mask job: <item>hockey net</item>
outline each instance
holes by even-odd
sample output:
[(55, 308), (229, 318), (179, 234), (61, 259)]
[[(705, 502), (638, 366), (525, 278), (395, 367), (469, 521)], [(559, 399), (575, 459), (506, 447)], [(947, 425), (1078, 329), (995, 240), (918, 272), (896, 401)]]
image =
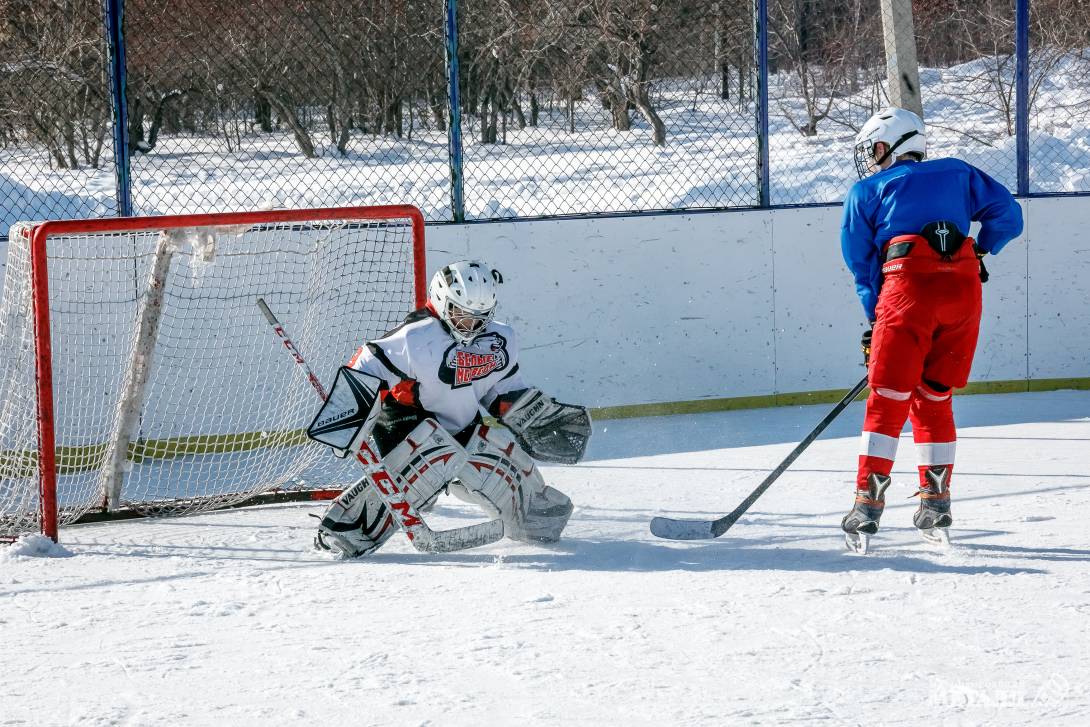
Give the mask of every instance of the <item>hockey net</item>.
[(239, 213), (18, 224), (11, 229), (0, 311), (0, 539), (40, 530), (56, 539), (56, 527), (103, 513), (183, 514), (231, 506), (269, 492), (336, 492), (355, 477), (353, 463), (336, 459), (302, 434), (319, 405), (300, 368), (292, 363), (255, 302), (263, 297), (287, 328), (318, 378), (332, 377), (364, 341), (390, 329), (425, 300), (423, 218), (415, 208), (404, 206)]

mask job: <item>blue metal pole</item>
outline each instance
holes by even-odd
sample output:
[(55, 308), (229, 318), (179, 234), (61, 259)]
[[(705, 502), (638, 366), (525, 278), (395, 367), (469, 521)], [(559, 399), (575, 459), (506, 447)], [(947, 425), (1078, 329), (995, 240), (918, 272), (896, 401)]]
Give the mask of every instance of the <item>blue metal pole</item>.
[(756, 0), (757, 59), (758, 71), (758, 141), (759, 205), (763, 207), (770, 207), (770, 176), (768, 94), (769, 71), (768, 62), (768, 13), (767, 0)]
[(124, 0), (105, 0), (105, 16), (108, 50), (108, 75), (113, 102), (114, 148), (114, 160), (116, 183), (116, 196), (119, 216), (129, 216), (133, 215), (131, 189), (131, 158), (129, 146), (126, 91), (126, 70), (124, 26)]
[(119, 216), (129, 216), (133, 215), (131, 189), (131, 159), (129, 147), (126, 93), (126, 74), (125, 41), (123, 30), (124, 20), (124, 0), (105, 0), (104, 6), (108, 52), (108, 75), (113, 102), (114, 148), (114, 159), (116, 183), (116, 196)]
[(1016, 0), (1016, 18), (1015, 121), (1017, 176), (1017, 195), (1024, 196), (1029, 194), (1029, 128), (1028, 124), (1029, 104), (1029, 42), (1030, 0)]
[(447, 67), (449, 116), (448, 137), (449, 159), (451, 179), (451, 207), (454, 222), (461, 222), (465, 221), (463, 166), (463, 152), (459, 84), (457, 7), (457, 0), (446, 0), (446, 63)]

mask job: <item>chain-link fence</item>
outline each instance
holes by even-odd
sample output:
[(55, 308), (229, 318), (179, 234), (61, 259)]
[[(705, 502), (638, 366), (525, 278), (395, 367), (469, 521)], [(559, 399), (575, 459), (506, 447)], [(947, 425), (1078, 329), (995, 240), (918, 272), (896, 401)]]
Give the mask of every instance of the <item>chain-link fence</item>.
[(294, 207), (412, 202), (440, 220), (449, 206), (449, 175), (446, 148), (443, 19), (431, 2), (381, 2), (374, 0), (245, 0), (228, 4), (171, 0), (129, 0), (126, 4), (128, 140), (131, 156), (133, 210), (136, 214), (234, 210), (269, 205)]
[[(854, 168), (845, 163), (857, 131), (872, 113), (890, 104), (886, 46), (894, 32), (896, 4), (870, 0), (769, 0), (771, 61), (770, 94), (773, 204), (837, 202), (857, 177)], [(934, 157), (955, 156), (965, 159), (1014, 189), (1017, 181), (1014, 130), (1014, 0), (918, 0), (912, 3), (920, 91), (928, 132), (929, 154)]]
[[(885, 46), (891, 27), (881, 10), (890, 0), (582, 0), (245, 0), (227, 4), (198, 0), (90, 0), (0, 0), (0, 236), (14, 220), (353, 204), (413, 203), (432, 221), (836, 203), (855, 179), (852, 157), (853, 136), (870, 113), (889, 103)], [(1090, 192), (1090, 8), (1084, 0), (917, 0), (912, 3), (920, 87), (932, 156), (956, 155), (972, 162), (1022, 194)]]
[(1029, 7), (1028, 108), (1029, 191), (1044, 193), (1090, 192), (1090, 3), (1059, 0), (1035, 0)]
[(504, 217), (757, 205), (759, 199), (753, 13), (748, 4), (700, 0), (677, 2), (602, 0), (585, 3), (462, 0), (459, 37), (466, 218), (474, 219)]
[(107, 48), (101, 8), (93, 3), (61, 4), (0, 0), (0, 235), (4, 235), (12, 222), (23, 219), (107, 216), (118, 214), (113, 174), (112, 103), (107, 76)]

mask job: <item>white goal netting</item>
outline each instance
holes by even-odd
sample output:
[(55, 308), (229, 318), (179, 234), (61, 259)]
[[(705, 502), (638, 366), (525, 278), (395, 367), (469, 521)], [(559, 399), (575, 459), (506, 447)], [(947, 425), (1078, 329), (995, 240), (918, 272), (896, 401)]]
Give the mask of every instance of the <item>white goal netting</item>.
[[(410, 218), (374, 220), (339, 219), (119, 232), (68, 233), (47, 239), (58, 512), (62, 525), (93, 511), (126, 509), (159, 514), (178, 514), (227, 506), (277, 488), (321, 489), (342, 487), (357, 474), (352, 463), (337, 459), (302, 435), (321, 402), (256, 305), (257, 297), (265, 299), (325, 385), (364, 341), (394, 327), (415, 305), (415, 257)], [(9, 536), (39, 529), (39, 449), (29, 225), (15, 225), (10, 236), (0, 310), (0, 535)]]

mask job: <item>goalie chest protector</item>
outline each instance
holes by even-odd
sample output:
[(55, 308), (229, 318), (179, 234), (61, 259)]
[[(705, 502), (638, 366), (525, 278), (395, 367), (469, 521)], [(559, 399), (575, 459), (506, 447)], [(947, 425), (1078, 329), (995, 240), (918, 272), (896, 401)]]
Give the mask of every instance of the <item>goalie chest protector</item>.
[(349, 365), (384, 380), (393, 397), (401, 404), (421, 408), (434, 414), (441, 425), (449, 431), (459, 431), (477, 419), (480, 404), (489, 405), (496, 396), (526, 387), (518, 371), (518, 348), (514, 330), (505, 324), (493, 321), (468, 344), (461, 344), (452, 337), (441, 322), (425, 308), (408, 315), (405, 323), (382, 337), (363, 345)]

